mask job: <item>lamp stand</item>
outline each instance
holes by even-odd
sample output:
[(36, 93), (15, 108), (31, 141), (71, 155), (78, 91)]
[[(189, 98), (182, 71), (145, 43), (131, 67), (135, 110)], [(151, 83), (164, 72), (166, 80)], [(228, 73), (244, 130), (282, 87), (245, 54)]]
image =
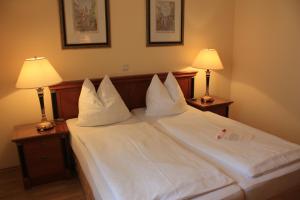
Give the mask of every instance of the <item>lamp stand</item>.
[(214, 100), (214, 98), (209, 95), (209, 89), (210, 75), (210, 71), (208, 68), (206, 71), (206, 89), (205, 96), (201, 97), (201, 101), (205, 103), (213, 102)]
[(39, 99), (41, 111), (42, 117), (41, 122), (36, 125), (37, 130), (42, 132), (43, 131), (53, 128), (54, 126), (52, 122), (48, 121), (46, 116), (44, 102), (44, 88), (40, 87), (41, 88), (37, 88), (37, 91)]

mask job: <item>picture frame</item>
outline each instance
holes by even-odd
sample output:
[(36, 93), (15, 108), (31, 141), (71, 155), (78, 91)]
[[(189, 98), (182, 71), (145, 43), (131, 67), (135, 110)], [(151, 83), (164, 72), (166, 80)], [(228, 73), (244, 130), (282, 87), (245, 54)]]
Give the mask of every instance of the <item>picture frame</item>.
[(161, 46), (184, 45), (184, 8), (185, 0), (146, 0), (146, 12), (147, 28), (146, 26), (147, 32), (147, 47)]
[(111, 46), (110, 25), (109, 4), (109, 0), (59, 0), (60, 23), (61, 27), (62, 49), (83, 48), (94, 48), (109, 47)]

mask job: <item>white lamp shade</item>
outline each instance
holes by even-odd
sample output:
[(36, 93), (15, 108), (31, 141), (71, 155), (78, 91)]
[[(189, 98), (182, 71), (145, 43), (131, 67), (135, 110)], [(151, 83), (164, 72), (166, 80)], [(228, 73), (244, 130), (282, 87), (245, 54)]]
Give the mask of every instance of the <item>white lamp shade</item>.
[(192, 65), (193, 67), (203, 69), (207, 69), (218, 70), (223, 69), (223, 65), (217, 52), (215, 49), (203, 49), (205, 50), (201, 50), (194, 61)]
[(37, 88), (44, 87), (56, 84), (62, 82), (62, 79), (47, 59), (43, 57), (36, 57), (34, 58), (26, 59), (23, 65), (17, 81), (16, 86), (18, 88), (24, 88), (28, 89), (33, 88)]

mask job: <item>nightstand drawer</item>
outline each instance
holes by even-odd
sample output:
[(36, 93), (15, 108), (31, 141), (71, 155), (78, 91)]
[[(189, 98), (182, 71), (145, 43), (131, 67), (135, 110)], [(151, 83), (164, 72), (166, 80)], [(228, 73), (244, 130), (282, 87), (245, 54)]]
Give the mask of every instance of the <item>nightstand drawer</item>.
[(64, 164), (64, 158), (61, 140), (59, 137), (49, 137), (47, 138), (43, 138), (34, 140), (24, 143), (23, 147), (25, 159), (29, 177), (31, 178), (33, 182), (39, 182), (39, 179), (49, 179), (56, 176), (63, 174), (65, 169)]
[(229, 116), (228, 115), (228, 107), (226, 106), (221, 106), (217, 107), (213, 107), (209, 109), (203, 111), (209, 111), (225, 117)]

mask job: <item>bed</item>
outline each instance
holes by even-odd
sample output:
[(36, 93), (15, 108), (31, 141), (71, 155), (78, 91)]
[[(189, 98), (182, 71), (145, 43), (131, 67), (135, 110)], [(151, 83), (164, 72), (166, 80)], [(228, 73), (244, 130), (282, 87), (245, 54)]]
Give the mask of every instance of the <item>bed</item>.
[[(114, 198), (105, 178), (99, 169), (97, 169), (97, 165), (95, 160), (91, 154), (78, 138), (76, 135), (76, 131), (72, 131), (74, 128), (74, 118), (76, 118), (78, 114), (78, 100), (82, 83), (84, 81), (69, 81), (51, 87), (51, 93), (54, 118), (67, 120), (68, 125), (71, 131), (71, 145), (77, 165), (76, 166), (81, 181), (86, 194), (87, 199), (114, 199)], [(153, 75), (152, 73), (148, 75), (140, 75), (124, 77), (115, 77), (111, 79), (129, 109), (131, 109), (145, 106), (145, 99), (146, 91)], [(219, 188), (217, 190), (206, 193), (193, 199), (201, 200), (212, 199), (229, 199), (227, 200), (243, 199), (243, 194), (240, 189), (236, 184), (232, 184), (225, 187)], [(193, 96), (194, 77), (196, 73), (194, 72), (176, 72), (174, 74), (178, 81), (184, 93), (185, 97), (189, 98)], [(158, 75), (162, 80), (166, 78), (166, 72)], [(93, 84), (97, 87), (101, 80), (93, 80)], [(132, 120), (136, 122), (136, 119)]]
[[(114, 192), (110, 190), (110, 188), (105, 180), (105, 178), (101, 172), (101, 170), (98, 170), (95, 161), (87, 149), (82, 143), (78, 137), (78, 136), (82, 131), (87, 129), (91, 130), (95, 128), (79, 128), (76, 124), (76, 119), (71, 119), (67, 121), (71, 134), (71, 145), (79, 165), (80, 165), (80, 171), (83, 172), (85, 181), (89, 184), (88, 188), (89, 192), (88, 193), (90, 197), (97, 199), (115, 199)], [(240, 189), (235, 183), (230, 185), (217, 189), (212, 192), (208, 193), (192, 199), (198, 200), (221, 199), (233, 200), (238, 199), (243, 199), (243, 194)], [(138, 122), (134, 118), (122, 123), (124, 124), (134, 123)]]
[[(180, 140), (176, 136), (158, 122), (163, 118), (155, 117), (149, 117), (145, 115), (145, 108), (139, 108), (132, 111), (136, 117), (151, 124), (158, 129), (163, 132), (169, 135), (174, 139), (183, 144), (192, 150), (196, 152), (222, 170), (226, 174), (236, 180), (239, 185), (243, 190), (245, 194), (246, 199), (265, 199), (274, 198), (279, 195), (291, 189), (300, 189), (300, 161), (292, 163), (279, 169), (278, 169), (257, 177), (248, 177), (229, 166), (200, 151), (196, 149), (191, 145), (189, 145), (185, 142)], [(193, 108), (189, 107), (189, 112), (201, 112), (202, 115), (205, 116), (211, 120), (222, 122), (227, 119), (213, 113), (200, 111)], [(171, 118), (169, 117), (163, 117), (166, 118)], [(201, 119), (197, 119), (198, 121)]]

